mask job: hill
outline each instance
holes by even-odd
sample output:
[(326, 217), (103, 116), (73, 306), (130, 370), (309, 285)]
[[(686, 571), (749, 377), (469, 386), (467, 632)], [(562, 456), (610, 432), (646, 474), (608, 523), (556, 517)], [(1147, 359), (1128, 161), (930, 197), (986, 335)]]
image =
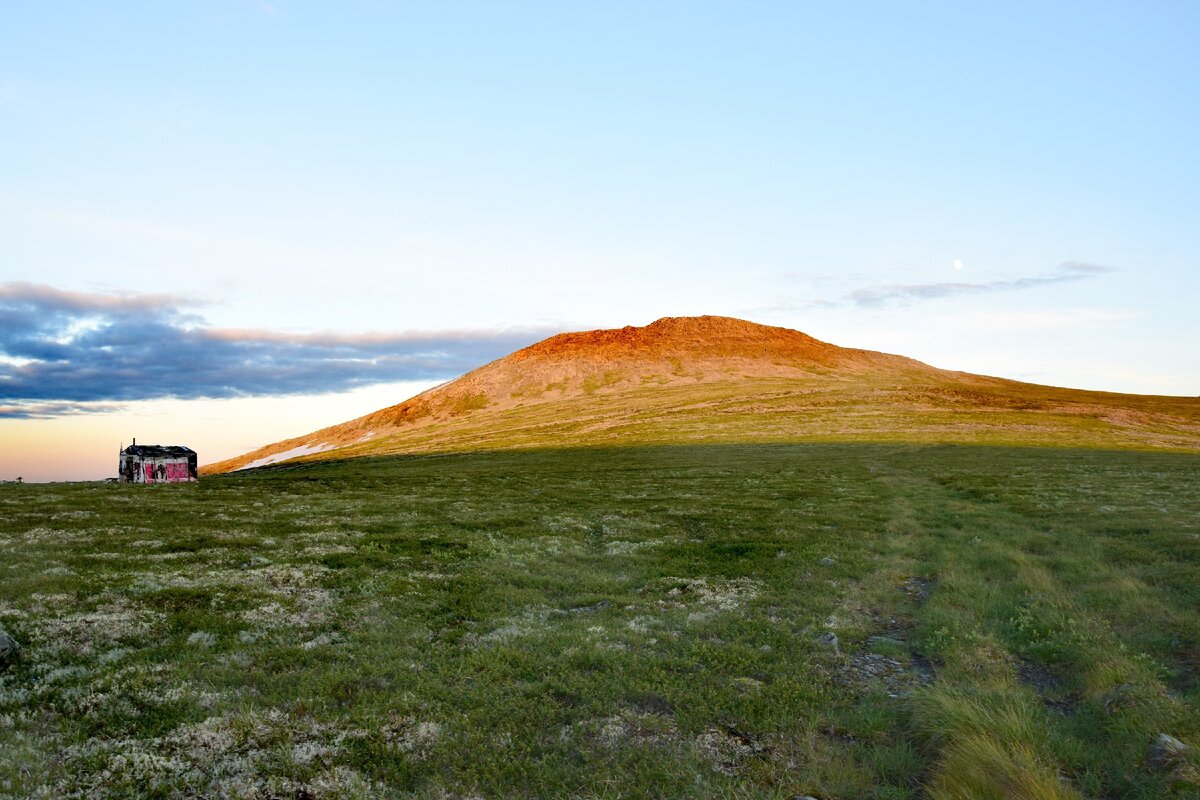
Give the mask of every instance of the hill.
[(297, 459), (309, 460), (391, 454), (586, 445), (744, 442), (849, 441), (949, 442), (1200, 451), (1200, 399), (1110, 393), (1059, 388), (939, 369), (902, 356), (836, 346), (793, 330), (722, 317), (663, 318), (647, 326), (560, 334), (543, 340), (406, 401), (350, 421), (267, 446), (238, 457), (206, 466), (201, 472), (213, 474)]

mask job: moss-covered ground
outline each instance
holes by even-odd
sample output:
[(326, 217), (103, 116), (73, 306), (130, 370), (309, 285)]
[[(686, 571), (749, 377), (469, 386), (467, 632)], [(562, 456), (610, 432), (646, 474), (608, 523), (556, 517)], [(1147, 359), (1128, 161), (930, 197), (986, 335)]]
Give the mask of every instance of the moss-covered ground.
[[(1185, 798), (1200, 791), (1200, 455), (1062, 449), (858, 444), (587, 449), (364, 459), (268, 469), (177, 486), (71, 484), (0, 486), (0, 623), (23, 647), (0, 677), (0, 797), (316, 797), (1027, 798)], [(1178, 757), (1159, 757), (1152, 745), (1162, 732), (1193, 746)]]

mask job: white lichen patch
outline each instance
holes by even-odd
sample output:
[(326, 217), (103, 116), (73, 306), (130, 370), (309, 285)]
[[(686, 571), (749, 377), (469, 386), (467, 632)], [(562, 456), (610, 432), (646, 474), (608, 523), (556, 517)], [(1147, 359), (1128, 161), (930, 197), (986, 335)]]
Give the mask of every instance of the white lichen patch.
[[(120, 794), (123, 786), (159, 794), (221, 798), (260, 798), (280, 795), (335, 798), (377, 796), (376, 789), (355, 771), (337, 762), (348, 739), (367, 739), (369, 732), (336, 723), (294, 718), (277, 708), (253, 713), (213, 715), (199, 722), (181, 725), (165, 736), (148, 738), (93, 739), (84, 744), (65, 747), (61, 755), (65, 765), (102, 762), (104, 767), (79, 781), (67, 776), (57, 786), (59, 796), (92, 796), (97, 789), (108, 795)], [(277, 777), (292, 771), (287, 767), (318, 771), (308, 782)]]
[(409, 579), (423, 581), (444, 581), (456, 578), (459, 573), (421, 570), (405, 573), (404, 577)]
[(133, 651), (127, 648), (114, 648), (100, 654), (96, 659), (96, 663), (102, 665), (107, 665), (114, 664), (128, 657)]
[(622, 556), (632, 554), (644, 549), (655, 547), (663, 543), (661, 540), (630, 541), (621, 540), (615, 540), (605, 545), (605, 554), (609, 556)]
[(294, 629), (309, 629), (323, 625), (327, 622), (335, 606), (335, 599), (332, 593), (326, 589), (311, 587), (304, 588), (284, 595), (283, 599), (269, 602), (242, 613), (242, 620), (265, 629), (289, 628)]
[(548, 529), (560, 533), (573, 533), (587, 531), (594, 524), (594, 520), (584, 519), (574, 515), (563, 514), (543, 517), (541, 524)]
[(583, 746), (597, 744), (606, 748), (634, 747), (641, 748), (677, 746), (680, 741), (676, 724), (672, 717), (626, 710), (608, 717), (580, 721), (560, 728), (559, 739), (564, 742), (574, 742)]
[(300, 551), (301, 555), (312, 558), (319, 558), (335, 554), (355, 553), (358, 550), (354, 547), (346, 544), (321, 542), (309, 545)]
[(302, 766), (310, 765), (315, 761), (327, 761), (337, 753), (337, 748), (323, 742), (308, 740), (304, 740), (293, 745), (290, 755), (291, 761), (295, 764)]
[(274, 563), (262, 557), (253, 557), (242, 566), (207, 570), (183, 569), (138, 572), (132, 587), (139, 594), (156, 592), (168, 589), (201, 589), (210, 591), (217, 601), (227, 597), (259, 599), (258, 605), (241, 612), (242, 620), (260, 628), (259, 632), (287, 627), (310, 628), (324, 624), (335, 610), (336, 602), (334, 595), (318, 584), (329, 569), (319, 564), (290, 565)]
[(656, 604), (661, 608), (681, 608), (696, 609), (703, 612), (730, 612), (738, 609), (755, 598), (761, 590), (761, 581), (746, 577), (729, 579), (715, 578), (685, 578), (667, 577), (656, 580), (648, 589), (660, 597)]
[(46, 613), (51, 612), (56, 609), (61, 609), (65, 606), (74, 605), (75, 601), (74, 595), (62, 593), (52, 594), (36, 593), (32, 593), (29, 598), (33, 601), (29, 610), (34, 613)]
[(292, 796), (298, 797), (305, 796), (320, 800), (366, 800), (370, 798), (391, 796), (385, 787), (376, 785), (364, 778), (359, 772), (343, 765), (337, 765), (330, 770), (320, 774), (303, 786), (292, 790)]
[(98, 650), (110, 649), (119, 643), (143, 643), (160, 632), (164, 615), (133, 603), (123, 597), (116, 597), (92, 610), (57, 614), (43, 607), (43, 613), (31, 619), (30, 647), (51, 654), (89, 655)]
[(78, 520), (95, 518), (99, 515), (95, 512), (90, 510), (78, 509), (58, 512), (52, 515), (51, 519), (57, 520), (66, 519)]
[(218, 637), (210, 632), (204, 631), (195, 631), (188, 636), (187, 641), (188, 644), (199, 648), (207, 649), (215, 646), (218, 641)]
[(698, 755), (716, 772), (730, 776), (736, 775), (744, 769), (749, 759), (763, 752), (763, 747), (756, 739), (738, 731), (713, 727), (707, 730), (695, 738), (694, 747)]
[(339, 644), (343, 641), (343, 637), (338, 632), (326, 632), (302, 643), (300, 647), (305, 650), (312, 650), (321, 647), (331, 646)]
[(183, 560), (187, 559), (192, 555), (189, 553), (180, 551), (180, 552), (172, 551), (168, 552), (146, 553), (141, 556), (141, 560), (146, 561), (162, 561)]
[(510, 618), (501, 623), (498, 627), (483, 635), (476, 637), (480, 643), (492, 643), (509, 641), (515, 638), (527, 637), (544, 632), (548, 626), (548, 620), (552, 617), (565, 616), (566, 612), (559, 609), (552, 609), (542, 606), (526, 608), (519, 616)]
[(546, 536), (534, 538), (519, 538), (488, 533), (486, 539), (488, 557), (513, 564), (524, 564), (532, 561), (541, 562), (549, 558), (557, 556), (574, 547), (574, 542), (555, 536)]
[(394, 718), (380, 728), (384, 743), (391, 749), (421, 757), (426, 756), (441, 739), (443, 735), (443, 727), (437, 722), (426, 720), (418, 720), (410, 716)]
[(89, 676), (89, 670), (81, 666), (69, 666), (46, 669), (47, 665), (41, 664), (36, 666), (34, 672), (45, 670), (39, 682), (44, 686), (74, 681)]
[(61, 686), (45, 681), (36, 684), (28, 701), (37, 703), (52, 697), (55, 704), (65, 712), (78, 717), (139, 716), (146, 708), (179, 704), (193, 704), (203, 707), (213, 707), (224, 699), (223, 695), (209, 690), (182, 679), (172, 670), (161, 665), (129, 664), (112, 671), (103, 671), (112, 664), (98, 662), (96, 670), (65, 672), (64, 668), (49, 673), (72, 681), (69, 685)]

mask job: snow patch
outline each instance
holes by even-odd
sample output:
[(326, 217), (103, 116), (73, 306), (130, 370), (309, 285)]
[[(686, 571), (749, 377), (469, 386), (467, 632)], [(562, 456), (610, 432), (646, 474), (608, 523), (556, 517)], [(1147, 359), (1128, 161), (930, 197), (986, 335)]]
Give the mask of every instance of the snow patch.
[(320, 444), (313, 446), (305, 444), (283, 452), (257, 459), (245, 465), (239, 469), (249, 469), (274, 463), (305, 455), (318, 453), (333, 449), (336, 445), (328, 444)]

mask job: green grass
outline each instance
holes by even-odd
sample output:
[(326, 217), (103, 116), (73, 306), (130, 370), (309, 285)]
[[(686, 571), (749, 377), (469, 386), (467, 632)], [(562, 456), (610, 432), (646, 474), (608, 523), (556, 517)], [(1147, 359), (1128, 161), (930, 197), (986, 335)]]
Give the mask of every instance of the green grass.
[[(24, 646), (20, 658), (0, 675), (0, 797), (389, 797), (968, 798), (1195, 798), (1200, 787), (1200, 455), (991, 447), (841, 444), (591, 449), (365, 459), (274, 468), (182, 486), (29, 485), (0, 487), (0, 624)], [(1149, 747), (1162, 731), (1194, 747), (1177, 763), (1152, 766)], [(828, 631), (839, 637), (838, 651), (818, 640)]]

